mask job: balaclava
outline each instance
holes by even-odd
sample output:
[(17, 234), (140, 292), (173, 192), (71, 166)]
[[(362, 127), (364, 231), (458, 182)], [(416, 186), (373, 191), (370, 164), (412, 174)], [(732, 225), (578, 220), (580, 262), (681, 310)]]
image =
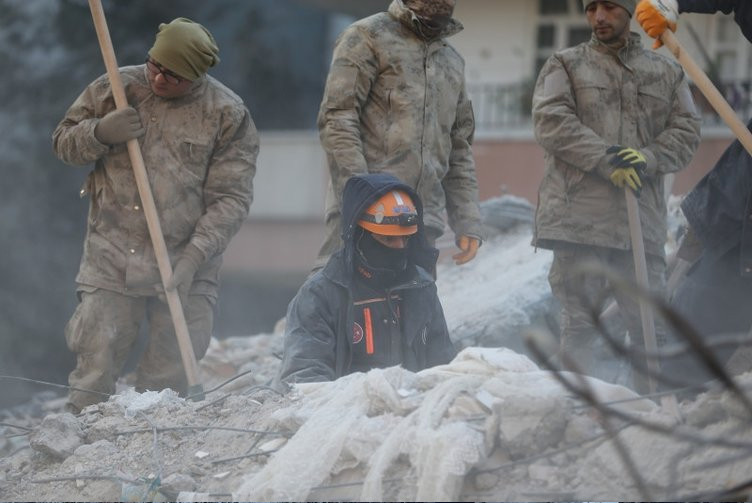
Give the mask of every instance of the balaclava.
[(375, 240), (371, 232), (358, 228), (355, 244), (356, 256), (356, 266), (362, 277), (380, 287), (387, 288), (395, 283), (406, 269), (408, 262), (408, 248), (390, 248)]
[[(624, 8), (629, 14), (631, 18), (634, 13), (636, 6), (636, 0), (609, 0), (609, 2), (620, 6)], [(583, 8), (587, 10), (587, 6), (597, 0), (583, 0)]]
[(218, 56), (219, 49), (211, 33), (201, 25), (187, 18), (178, 18), (167, 24), (160, 24), (153, 47), (149, 51), (148, 55), (167, 69), (188, 80), (194, 81), (204, 75), (209, 68), (217, 64), (220, 60)]
[(415, 16), (415, 22), (420, 33), (427, 40), (431, 40), (439, 37), (450, 21), (456, 4), (456, 0), (404, 0), (404, 4)]

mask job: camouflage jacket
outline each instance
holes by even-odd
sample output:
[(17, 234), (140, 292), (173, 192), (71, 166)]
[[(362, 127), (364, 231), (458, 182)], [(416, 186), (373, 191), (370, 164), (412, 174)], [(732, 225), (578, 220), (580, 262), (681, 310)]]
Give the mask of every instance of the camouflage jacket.
[(605, 154), (610, 145), (619, 145), (638, 149), (647, 157), (647, 168), (639, 201), (639, 207), (646, 252), (663, 257), (667, 230), (663, 175), (681, 170), (690, 160), (699, 142), (700, 122), (681, 66), (654, 52), (643, 50), (639, 35), (632, 33), (626, 46), (616, 52), (592, 38), (589, 42), (555, 53), (546, 63), (539, 74), (533, 98), (533, 118), (536, 138), (545, 151), (545, 173), (539, 189), (534, 245), (551, 248), (556, 240), (621, 249), (631, 248), (624, 192), (609, 181), (611, 154)]
[[(427, 43), (416, 34), (411, 11), (405, 8), (401, 0), (394, 0), (387, 11), (356, 22), (344, 31), (336, 45), (318, 120), (321, 141), (328, 157), (332, 186), (337, 198), (329, 197), (337, 210), (345, 183), (351, 175), (369, 172), (389, 172), (417, 190), (425, 206), (425, 225), (440, 232), (444, 229), (443, 210), (447, 210), (449, 223), (456, 235), (482, 236), (478, 199), (478, 188), (471, 148), (474, 126), (472, 107), (465, 90), (464, 59), (442, 38)], [(453, 19), (443, 34), (448, 37), (463, 28)]]
[[(154, 95), (149, 86), (144, 65), (120, 68), (128, 103), (138, 111), (146, 132), (139, 142), (169, 255), (173, 265), (189, 241), (204, 253), (206, 261), (197, 272), (192, 291), (216, 296), (218, 275), (222, 253), (247, 216), (252, 199), (252, 180), (255, 173), (258, 148), (257, 132), (247, 109), (240, 98), (208, 74), (197, 80), (186, 97), (168, 100)], [(66, 163), (76, 165), (95, 164), (81, 191), (81, 197), (90, 196), (87, 233), (77, 281), (81, 285), (134, 294), (151, 294), (161, 289), (161, 280), (126, 145), (109, 146), (99, 143), (93, 133), (99, 119), (115, 108), (108, 79), (103, 75), (87, 87), (69, 109), (53, 134), (53, 147), (58, 157)]]

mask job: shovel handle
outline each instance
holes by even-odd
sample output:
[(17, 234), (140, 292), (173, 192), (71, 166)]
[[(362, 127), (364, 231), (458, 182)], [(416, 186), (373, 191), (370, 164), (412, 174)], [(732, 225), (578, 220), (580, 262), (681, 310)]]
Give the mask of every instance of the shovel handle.
[(729, 127), (752, 157), (752, 134), (738, 117), (727, 101), (700, 67), (681, 45), (671, 30), (666, 30), (661, 36), (661, 41), (676, 58), (696, 85), (719, 115)]
[[(172, 269), (142, 155), (137, 139), (132, 139), (127, 142), (127, 147), (149, 232), (163, 285), (167, 284), (172, 275)], [(89, 4), (117, 110), (128, 106), (126, 97), (104, 13), (100, 0), (89, 0)], [(176, 290), (168, 291), (164, 289), (175, 330), (183, 365), (189, 386), (194, 388), (200, 385), (198, 377), (198, 368), (180, 299)]]

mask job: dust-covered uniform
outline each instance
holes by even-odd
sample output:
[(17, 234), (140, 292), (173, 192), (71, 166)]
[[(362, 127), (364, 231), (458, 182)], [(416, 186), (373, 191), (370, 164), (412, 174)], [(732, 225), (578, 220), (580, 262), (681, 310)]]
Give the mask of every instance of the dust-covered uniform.
[[(590, 41), (556, 53), (544, 65), (537, 80), (533, 101), (533, 116), (536, 139), (545, 150), (545, 173), (540, 186), (533, 245), (554, 250), (554, 260), (549, 276), (552, 291), (562, 305), (562, 348), (586, 369), (592, 365), (595, 333), (591, 321), (591, 303), (604, 285), (599, 277), (577, 275), (575, 265), (589, 258), (605, 262), (627, 277), (635, 278), (624, 191), (609, 181), (611, 155), (606, 152), (611, 145), (622, 145), (640, 150), (648, 161), (639, 201), (639, 207), (651, 288), (663, 290), (665, 270), (664, 247), (667, 232), (664, 175), (680, 170), (689, 162), (699, 142), (699, 121), (684, 74), (678, 64), (642, 47), (639, 35), (631, 33), (625, 46), (617, 52), (603, 44), (594, 35)], [(638, 304), (619, 294), (617, 298), (633, 341), (642, 344)]]
[(343, 186), (350, 176), (370, 172), (389, 172), (417, 191), (424, 204), (427, 236), (432, 242), (443, 233), (445, 208), (450, 226), (457, 237), (464, 235), (482, 238), (482, 228), (478, 203), (478, 188), (471, 146), (474, 130), (472, 106), (465, 89), (464, 60), (444, 39), (462, 30), (460, 22), (452, 19), (439, 38), (427, 42), (416, 32), (412, 12), (399, 0), (394, 0), (387, 11), (361, 20), (348, 27), (338, 38), (319, 113), (318, 124), (322, 145), (327, 154), (331, 182), (327, 199), (326, 216), (328, 235), (320, 253), (318, 265), (323, 265), (327, 257), (340, 247), (340, 209)]
[[(104, 75), (89, 85), (71, 106), (53, 134), (53, 146), (58, 158), (71, 165), (96, 164), (81, 190), (81, 197), (91, 197), (83, 254), (76, 279), (80, 303), (65, 330), (69, 348), (79, 356), (77, 366), (69, 378), (71, 386), (107, 393), (114, 393), (114, 385), (129, 350), (138, 335), (140, 323), (145, 316), (149, 324), (149, 343), (136, 375), (138, 389), (185, 388), (185, 377), (168, 307), (156, 296), (164, 290), (125, 143), (111, 146), (99, 143), (93, 132), (100, 118), (115, 109), (108, 79)], [(247, 216), (252, 199), (252, 185), (258, 151), (258, 136), (248, 110), (238, 96), (208, 74), (195, 80), (186, 96), (164, 100), (151, 91), (144, 65), (120, 68), (128, 103), (137, 110), (146, 132), (139, 142), (170, 259), (174, 263), (189, 242), (202, 252), (204, 261), (195, 274), (188, 298), (183, 305), (196, 356), (203, 356), (210, 340), (222, 253)], [(102, 399), (96, 395), (73, 391), (69, 400), (79, 408)]]

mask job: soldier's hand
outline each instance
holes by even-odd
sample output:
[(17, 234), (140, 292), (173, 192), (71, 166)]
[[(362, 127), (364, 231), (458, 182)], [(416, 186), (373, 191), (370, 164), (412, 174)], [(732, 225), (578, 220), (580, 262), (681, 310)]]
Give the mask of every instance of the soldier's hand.
[(460, 236), (457, 241), (457, 245), (461, 252), (456, 254), (452, 257), (455, 261), (455, 265), (461, 265), (468, 262), (473, 259), (476, 255), (480, 245), (480, 240), (477, 238), (469, 236)]
[(656, 39), (653, 48), (657, 49), (663, 45), (660, 38), (667, 28), (676, 31), (678, 19), (678, 6), (676, 0), (640, 0), (635, 11), (635, 17), (641, 26), (649, 36)]
[(100, 119), (94, 130), (94, 135), (99, 142), (108, 145), (114, 145), (127, 142), (128, 140), (142, 136), (145, 132), (145, 128), (142, 126), (138, 112), (132, 107), (129, 107), (112, 111)]
[(607, 150), (607, 154), (615, 154), (610, 163), (614, 168), (609, 177), (610, 181), (616, 186), (620, 188), (627, 186), (631, 188), (635, 193), (639, 197), (647, 162), (645, 156), (638, 150), (626, 147), (616, 145), (611, 147)]
[(165, 286), (167, 291), (172, 291), (177, 289), (182, 302), (186, 302), (188, 293), (193, 282), (194, 277), (198, 269), (204, 260), (203, 254), (198, 248), (191, 244), (188, 244), (175, 265), (172, 276)]

